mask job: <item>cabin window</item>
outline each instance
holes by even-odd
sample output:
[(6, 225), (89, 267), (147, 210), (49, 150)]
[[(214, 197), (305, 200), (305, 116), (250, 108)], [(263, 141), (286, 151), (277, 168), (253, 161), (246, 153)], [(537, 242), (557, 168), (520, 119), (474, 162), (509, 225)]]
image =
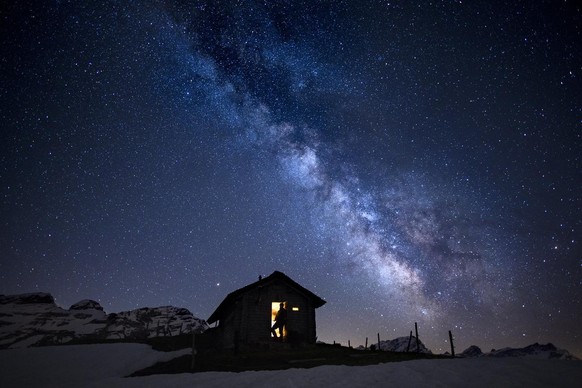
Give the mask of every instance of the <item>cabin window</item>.
[(283, 337), (283, 338), (287, 337), (287, 323), (285, 318), (285, 323), (282, 328), (276, 327), (275, 326), (277, 314), (281, 308), (281, 303), (285, 311), (281, 313), (286, 317), (287, 311), (287, 302), (283, 301), (273, 301), (271, 304), (271, 338), (278, 337)]
[(293, 308), (292, 306), (292, 311), (296, 312), (300, 310), (299, 307), (295, 306)]

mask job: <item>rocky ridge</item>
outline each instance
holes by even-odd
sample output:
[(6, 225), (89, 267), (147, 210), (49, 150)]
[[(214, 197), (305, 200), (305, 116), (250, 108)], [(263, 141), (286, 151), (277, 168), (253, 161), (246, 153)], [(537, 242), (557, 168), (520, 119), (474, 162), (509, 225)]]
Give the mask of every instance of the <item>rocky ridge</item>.
[[(409, 337), (400, 337), (390, 340), (379, 341), (380, 350), (384, 351), (397, 352), (417, 352), (416, 343), (416, 339), (413, 337), (410, 341), (410, 348), (409, 345)], [(419, 353), (432, 354), (432, 351), (430, 350), (419, 340)], [(369, 346), (370, 349), (378, 349), (378, 343), (374, 343)], [(359, 350), (363, 350), (365, 349), (362, 345), (357, 348)]]
[(493, 357), (497, 358), (512, 357), (520, 357), (544, 359), (578, 360), (578, 358), (565, 349), (559, 349), (551, 343), (545, 344), (534, 343), (523, 348), (511, 348), (509, 347), (497, 350), (493, 349), (488, 353), (483, 353), (479, 347), (473, 345), (468, 348), (459, 355), (461, 357), (466, 357), (470, 358), (475, 357)]
[(16, 295), (0, 295), (0, 348), (10, 348), (62, 344), (80, 341), (139, 340), (156, 337), (171, 336), (190, 333), (201, 333), (208, 328), (205, 321), (195, 317), (187, 309), (170, 306), (164, 306), (152, 308), (144, 308), (116, 313), (107, 314), (97, 301), (85, 299), (74, 304), (67, 310), (56, 305), (53, 296), (47, 293), (31, 293)]
[[(409, 338), (411, 337), (400, 337), (390, 340), (380, 341), (380, 350), (386, 351), (401, 352), (417, 352), (417, 343), (415, 337)], [(419, 346), (418, 353), (432, 354), (432, 351), (430, 350), (419, 340)]]

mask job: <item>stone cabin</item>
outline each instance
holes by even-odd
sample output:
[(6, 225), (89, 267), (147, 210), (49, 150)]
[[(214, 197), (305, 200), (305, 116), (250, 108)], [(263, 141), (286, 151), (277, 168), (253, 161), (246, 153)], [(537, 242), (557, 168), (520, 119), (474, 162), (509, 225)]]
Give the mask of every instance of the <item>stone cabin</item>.
[(217, 325), (207, 331), (216, 347), (224, 349), (236, 349), (240, 347), (252, 347), (267, 343), (277, 342), (270, 330), (282, 302), (287, 312), (287, 324), (283, 332), (283, 338), (277, 341), (292, 343), (316, 343), (316, 330), (315, 309), (324, 305), (325, 301), (310, 291), (303, 287), (281, 272), (275, 271), (270, 275), (246, 286), (230, 293), (226, 297), (206, 322)]

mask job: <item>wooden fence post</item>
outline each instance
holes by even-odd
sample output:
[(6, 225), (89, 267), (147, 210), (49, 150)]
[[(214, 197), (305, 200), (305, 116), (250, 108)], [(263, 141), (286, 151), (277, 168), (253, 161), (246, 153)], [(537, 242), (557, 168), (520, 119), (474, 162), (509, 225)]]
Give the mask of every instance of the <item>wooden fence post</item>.
[(408, 343), (407, 350), (406, 352), (408, 353), (409, 352), (412, 338), (412, 331), (411, 329)]
[(380, 336), (378, 332), (377, 334), (378, 346), (378, 350), (382, 350), (380, 348)]
[(449, 329), (449, 335), (451, 350), (452, 357), (455, 357), (455, 352), (454, 348), (453, 337), (451, 332)]
[(368, 349), (368, 337), (366, 337), (365, 344), (365, 349)]

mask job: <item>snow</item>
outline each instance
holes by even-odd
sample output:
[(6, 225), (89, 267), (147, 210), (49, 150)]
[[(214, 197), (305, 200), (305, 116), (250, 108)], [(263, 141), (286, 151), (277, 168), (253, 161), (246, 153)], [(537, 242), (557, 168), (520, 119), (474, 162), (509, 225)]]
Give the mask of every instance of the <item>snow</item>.
[(99, 344), (90, 345), (52, 346), (22, 349), (10, 349), (0, 350), (0, 363), (2, 370), (0, 377), (0, 387), (51, 387), (84, 386), (96, 383), (98, 387), (102, 381), (113, 378), (122, 382), (126, 379), (118, 379), (135, 371), (154, 364), (159, 361), (166, 361), (190, 352), (189, 349), (173, 352), (160, 352), (152, 350), (150, 346), (142, 344)]
[[(0, 329), (1, 344), (12, 344), (11, 347), (26, 347), (34, 344), (42, 339), (48, 333), (53, 333), (69, 331), (78, 335), (83, 335), (93, 333), (105, 324), (95, 324), (95, 319), (104, 321), (107, 317), (103, 311), (94, 309), (69, 311), (61, 308), (52, 303), (34, 303), (42, 297), (53, 299), (49, 294), (42, 294), (30, 294), (10, 296), (3, 296), (4, 303), (0, 303), (0, 313), (4, 322)], [(29, 300), (36, 296), (36, 299), (25, 303), (27, 296)]]
[[(27, 338), (23, 340), (10, 345), (11, 348), (25, 348), (30, 346), (36, 343), (41, 340), (44, 336), (42, 335), (36, 335)], [(0, 342), (1, 345), (4, 342)]]
[(206, 322), (193, 316), (187, 309), (169, 306), (139, 309), (110, 314), (106, 314), (98, 302), (86, 298), (72, 305), (70, 309), (66, 310), (56, 305), (52, 296), (46, 293), (32, 293), (16, 295), (0, 295), (0, 348), (19, 348), (42, 344), (59, 344), (66, 343), (74, 339), (86, 338), (93, 339), (122, 339), (128, 337), (146, 337), (171, 336), (193, 332), (203, 332), (207, 327)]
[(454, 359), (422, 360), (355, 367), (341, 366), (324, 366), (308, 369), (291, 369), (276, 371), (251, 371), (239, 373), (211, 372), (193, 374), (161, 375), (127, 378), (122, 377), (152, 364), (190, 353), (188, 349), (167, 353), (155, 351), (145, 344), (100, 344), (0, 350), (0, 387), (8, 387), (180, 387), (223, 387), (227, 386), (246, 387), (306, 387), (317, 386), (352, 387), (378, 385), (384, 386), (415, 387), (421, 386), (442, 387), (469, 386), (473, 387), (510, 386), (546, 387), (550, 386), (569, 387), (578, 387), (582, 378), (582, 362), (566, 360), (543, 360), (528, 358), (505, 358), (483, 357), (468, 359)]
[[(406, 352), (409, 350), (415, 352), (417, 348), (417, 343), (415, 337), (407, 337), (400, 337), (390, 340), (380, 341), (379, 345), (381, 350), (385, 351), (402, 352)], [(420, 351), (421, 353), (425, 353), (432, 354), (432, 352), (421, 342), (423, 341), (418, 340)]]

